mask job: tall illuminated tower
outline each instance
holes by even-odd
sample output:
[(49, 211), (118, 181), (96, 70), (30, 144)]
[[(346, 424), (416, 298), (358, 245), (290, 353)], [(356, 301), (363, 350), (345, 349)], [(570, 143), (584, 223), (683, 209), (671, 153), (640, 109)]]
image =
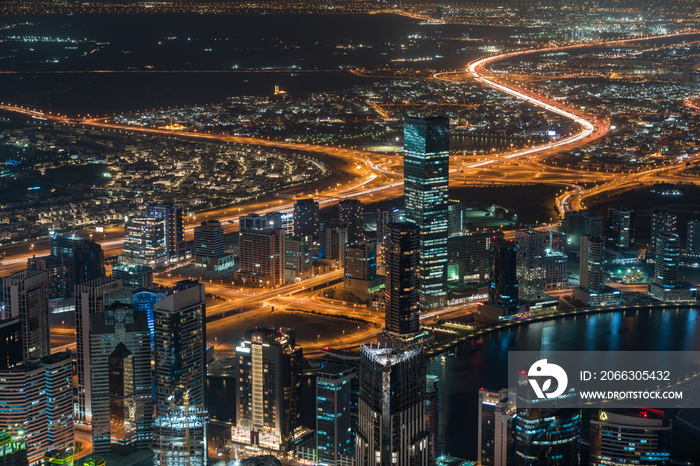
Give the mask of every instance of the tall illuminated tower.
[(437, 305), (445, 305), (447, 301), (448, 227), (449, 142), (449, 120), (444, 117), (426, 117), (424, 118), (406, 118), (404, 124), (404, 178), (406, 213), (406, 219), (420, 226), (419, 291), (421, 309)]

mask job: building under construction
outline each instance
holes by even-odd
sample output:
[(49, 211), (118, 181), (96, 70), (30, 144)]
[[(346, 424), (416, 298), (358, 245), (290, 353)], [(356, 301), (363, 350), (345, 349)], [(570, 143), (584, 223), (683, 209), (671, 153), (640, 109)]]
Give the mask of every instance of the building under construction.
[(152, 426), (153, 443), (152, 448), (154, 453), (153, 462), (154, 466), (207, 466), (207, 444), (206, 427), (208, 419), (208, 412), (203, 406), (189, 406), (186, 401), (184, 406), (173, 407), (168, 414), (157, 417)]

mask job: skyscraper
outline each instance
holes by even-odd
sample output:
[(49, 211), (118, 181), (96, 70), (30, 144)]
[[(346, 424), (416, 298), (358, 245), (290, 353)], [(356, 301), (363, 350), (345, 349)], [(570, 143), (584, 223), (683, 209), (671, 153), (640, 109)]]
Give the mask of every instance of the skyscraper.
[(65, 281), (65, 295), (56, 296), (56, 298), (65, 298), (73, 296), (75, 285), (104, 276), (104, 254), (100, 245), (85, 238), (73, 235), (59, 235), (53, 234), (49, 236), (50, 240), (50, 247), (52, 256), (66, 261), (66, 267), (67, 275)]
[(3, 318), (18, 318), (22, 328), (22, 356), (25, 363), (31, 359), (39, 359), (49, 355), (51, 350), (49, 333), (48, 284), (48, 273), (26, 270), (3, 278), (3, 297), (6, 307)]
[(285, 282), (288, 283), (296, 279), (306, 279), (311, 277), (313, 273), (313, 258), (312, 253), (313, 239), (309, 236), (293, 237), (285, 237)]
[(403, 335), (416, 334), (419, 330), (418, 290), (419, 243), (420, 229), (416, 224), (409, 222), (401, 222), (399, 223), (389, 223), (386, 227), (386, 237), (384, 245), (384, 253), (386, 268), (384, 299), (385, 311), (385, 328), (387, 332)]
[(449, 236), (459, 235), (464, 234), (466, 224), (465, 215), (465, 206), (463, 202), (456, 200), (449, 200), (448, 205), (448, 232)]
[(517, 466), (537, 466), (541, 465), (554, 466), (576, 466), (580, 465), (581, 415), (580, 409), (568, 408), (564, 409), (542, 408), (519, 408), (513, 421), (514, 425), (513, 430), (514, 459), (513, 464)]
[(429, 434), (429, 455), (428, 453), (429, 461), (428, 466), (434, 466), (439, 455), (439, 436), (440, 416), (439, 403), (438, 380), (437, 376), (426, 375), (426, 429)]
[[(131, 290), (106, 292), (103, 312), (89, 315), (90, 327), (89, 337), (90, 363), (89, 381), (91, 392), (92, 438), (93, 453), (101, 454), (108, 453), (124, 455), (136, 449), (147, 449), (151, 443), (152, 401), (150, 334), (146, 312), (133, 310)], [(117, 368), (119, 358), (126, 367)], [(120, 409), (119, 402), (128, 404)]]
[(210, 270), (219, 271), (224, 270), (234, 265), (234, 258), (233, 254), (226, 254), (224, 246), (224, 230), (219, 221), (215, 220), (207, 220), (194, 228), (194, 238), (192, 254), (194, 258), (195, 265), (204, 267)]
[(206, 466), (208, 454), (207, 445), (207, 424), (209, 419), (207, 410), (201, 405), (187, 405), (173, 406), (167, 414), (157, 417), (152, 425), (153, 439), (153, 466)]
[(22, 324), (19, 318), (5, 318), (0, 320), (0, 370), (9, 368), (22, 363), (24, 354), (22, 342)]
[(319, 258), (325, 259), (332, 262), (339, 267), (343, 267), (345, 258), (345, 249), (348, 243), (348, 225), (336, 221), (329, 221), (321, 223), (318, 234), (319, 242)]
[(247, 331), (242, 339), (236, 344), (236, 353), (239, 372), (239, 388), (236, 401), (238, 406), (237, 425), (232, 430), (232, 440), (245, 443), (250, 443), (277, 450), (291, 439), (296, 429), (301, 426), (302, 378), (302, 348), (296, 345), (294, 329), (269, 326), (259, 326)]
[(167, 415), (169, 408), (168, 397), (176, 393), (176, 388), (180, 385), (189, 391), (189, 400), (194, 405), (204, 405), (204, 389), (206, 374), (206, 369), (205, 286), (197, 282), (183, 281), (177, 283), (177, 291), (154, 304), (155, 336), (155, 360), (156, 408), (159, 415)]
[(130, 288), (135, 290), (144, 288), (149, 289), (153, 289), (153, 269), (147, 266), (118, 264), (112, 267), (112, 278), (121, 280), (124, 288)]
[(347, 225), (348, 231), (348, 243), (351, 244), (364, 239), (364, 220), (362, 203), (357, 199), (343, 199), (338, 203), (339, 211), (338, 221), (342, 224)]
[(41, 359), (38, 364), (43, 367), (46, 387), (46, 418), (48, 429), (48, 449), (54, 449), (65, 450), (74, 444), (74, 424), (73, 419), (74, 411), (72, 379), (73, 375), (72, 354), (69, 349), (63, 352), (57, 352)]
[(264, 230), (246, 230), (240, 232), (240, 264), (239, 271), (233, 274), (251, 286), (270, 287), (284, 284), (285, 280), (285, 234), (283, 229), (270, 230), (265, 228)]
[[(627, 208), (622, 207), (618, 208), (608, 208), (608, 229), (607, 240), (612, 249), (622, 250), (629, 250), (634, 243), (635, 239), (635, 228), (636, 210), (633, 208)], [(602, 235), (602, 232), (597, 234), (594, 230), (583, 234), (588, 234), (592, 236)]]
[(131, 219), (125, 228), (125, 236), (123, 246), (123, 253), (120, 257), (120, 262), (129, 265), (137, 265), (146, 266), (156, 269), (166, 265), (168, 258), (168, 252), (165, 233), (165, 221), (155, 217), (137, 217)]
[(379, 246), (383, 244), (386, 235), (385, 230), (385, 226), (389, 223), (398, 223), (406, 220), (406, 213), (404, 208), (393, 208), (387, 209), (381, 208), (377, 208), (376, 219), (377, 229), (376, 227), (377, 234), (376, 239)]
[(517, 249), (515, 243), (511, 241), (498, 241), (496, 242), (491, 242), (490, 255), (490, 264), (489, 303), (491, 305), (503, 308), (507, 316), (517, 312), (519, 307), (519, 287), (516, 270), (517, 260)]
[(428, 455), (430, 450), (429, 437), (425, 423), (426, 374), (423, 347), (404, 352), (395, 348), (382, 348), (372, 349), (363, 345), (361, 349), (359, 414), (355, 459), (357, 466), (374, 466), (385, 465), (408, 466), (427, 466), (429, 462)]
[(659, 234), (676, 234), (677, 219), (676, 215), (666, 211), (657, 210), (652, 213), (651, 218), (651, 225), (650, 238), (649, 253), (653, 255), (656, 254), (656, 243)]
[(333, 466), (339, 466), (345, 463), (341, 460), (341, 456), (354, 457), (355, 453), (355, 442), (354, 433), (351, 425), (352, 397), (351, 389), (353, 380), (357, 375), (356, 368), (345, 366), (330, 364), (318, 371), (316, 382), (316, 445), (318, 462)]
[(677, 234), (669, 233), (660, 233), (656, 236), (655, 245), (654, 284), (664, 287), (675, 287), (678, 283), (678, 274), (680, 262), (680, 239)]
[(308, 199), (301, 199), (296, 202), (294, 206), (294, 236), (311, 236), (314, 238), (318, 237), (319, 221), (319, 203), (310, 198)]
[(546, 276), (545, 260), (546, 248), (548, 237), (548, 232), (530, 229), (526, 230), (516, 230), (515, 240), (517, 248), (517, 273), (519, 285), (519, 298), (526, 301), (533, 302), (539, 301), (545, 298)]
[(78, 403), (76, 417), (78, 423), (92, 424), (92, 398), (90, 380), (90, 315), (104, 311), (104, 293), (110, 291), (118, 291), (123, 289), (121, 280), (110, 277), (101, 277), (75, 286), (75, 308), (76, 328), (78, 391)]
[(150, 203), (147, 204), (147, 216), (158, 218), (164, 222), (164, 233), (166, 254), (170, 260), (179, 260), (184, 258), (186, 254), (186, 250), (184, 220), (184, 206), (170, 202), (162, 202)]
[(590, 466), (604, 466), (614, 464), (636, 464), (644, 466), (659, 466), (671, 464), (672, 424), (670, 419), (664, 417), (664, 413), (657, 410), (626, 410), (618, 413), (610, 411), (598, 410), (593, 412), (590, 425)]
[(404, 185), (407, 220), (416, 223), (420, 228), (419, 294), (421, 308), (446, 304), (448, 295), (447, 276), (448, 254), (447, 244), (448, 232), (449, 143), (449, 119), (442, 117), (429, 117), (425, 118), (406, 118), (404, 124)]
[(512, 419), (515, 412), (514, 402), (509, 396), (507, 388), (497, 392), (489, 391), (482, 388), (479, 392), (478, 427), (478, 464), (485, 466), (508, 466), (512, 459), (512, 440), (513, 430)]
[(376, 291), (381, 285), (381, 279), (377, 274), (377, 262), (376, 245), (372, 243), (359, 242), (345, 248), (344, 273), (344, 281), (346, 289), (355, 289), (359, 291), (369, 292)]
[(599, 236), (595, 237), (584, 235), (581, 242), (581, 250), (580, 273), (579, 287), (586, 290), (596, 292), (601, 291), (604, 285), (605, 272), (604, 268), (605, 262), (605, 239)]
[(695, 258), (700, 257), (700, 219), (692, 219), (687, 221), (687, 232), (686, 255)]

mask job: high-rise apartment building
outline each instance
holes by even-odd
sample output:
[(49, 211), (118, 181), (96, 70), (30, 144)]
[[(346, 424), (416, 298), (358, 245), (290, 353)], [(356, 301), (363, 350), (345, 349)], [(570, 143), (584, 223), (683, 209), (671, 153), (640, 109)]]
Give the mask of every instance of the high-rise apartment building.
[(124, 288), (130, 288), (134, 290), (141, 289), (153, 289), (153, 269), (149, 267), (140, 265), (133, 265), (119, 264), (112, 267), (112, 272), (111, 277), (115, 279), (121, 280)]
[(293, 438), (295, 432), (301, 425), (302, 355), (302, 348), (296, 345), (294, 329), (269, 326), (259, 326), (247, 331), (244, 337), (237, 342), (236, 349), (239, 381), (236, 402), (238, 407), (237, 424), (232, 430), (232, 439), (237, 442), (250, 443), (276, 450)]
[(428, 455), (429, 459), (428, 466), (434, 466), (439, 455), (440, 413), (439, 401), (438, 380), (437, 376), (426, 375), (426, 427), (429, 437), (429, 441), (428, 445), (429, 451)]
[(499, 241), (503, 239), (503, 232), (496, 232), (494, 233), (476, 233), (461, 235), (454, 235), (448, 239), (449, 264), (448, 265), (448, 279), (460, 282), (482, 282), (489, 279), (491, 258), (490, 257), (491, 243)]
[(649, 253), (653, 256), (656, 252), (656, 247), (657, 239), (659, 234), (677, 234), (677, 218), (675, 214), (665, 211), (656, 210), (651, 214), (651, 225), (649, 249)]
[(588, 211), (582, 210), (573, 212), (566, 212), (563, 221), (563, 231), (565, 235), (564, 251), (567, 255), (575, 257), (580, 253), (580, 239), (582, 235), (589, 235), (598, 236), (603, 235), (603, 218), (595, 215)]
[(73, 446), (72, 397), (72, 368), (70, 350), (36, 360), (32, 360), (8, 369), (0, 370), (0, 378), (2, 382), (2, 396), (3, 406), (0, 410), (0, 425), (4, 426), (12, 436), (23, 435), (26, 445), (27, 458), (30, 465), (40, 464), (47, 451), (54, 448), (67, 448)]
[(5, 304), (4, 319), (19, 319), (21, 325), (22, 357), (25, 362), (34, 359), (39, 359), (50, 355), (51, 348), (50, 344), (48, 282), (48, 273), (26, 270), (3, 278), (3, 299)]
[(180, 260), (185, 258), (186, 254), (185, 232), (184, 221), (184, 205), (176, 204), (169, 202), (147, 203), (147, 217), (154, 217), (164, 221), (164, 232), (165, 246), (167, 257), (171, 260)]
[(665, 287), (675, 287), (678, 283), (678, 274), (680, 262), (680, 239), (677, 234), (669, 233), (659, 233), (656, 238), (655, 243), (654, 281), (657, 285)]
[(154, 304), (155, 338), (155, 389), (157, 414), (163, 415), (168, 413), (169, 405), (168, 397), (177, 393), (177, 387), (180, 386), (189, 391), (189, 400), (194, 405), (204, 405), (204, 389), (206, 377), (206, 361), (205, 357), (206, 337), (205, 318), (206, 314), (205, 295), (205, 286), (197, 282), (185, 281), (177, 283), (176, 291)]
[(377, 233), (376, 235), (377, 245), (381, 247), (382, 246), (386, 235), (385, 228), (388, 223), (398, 223), (406, 220), (406, 211), (402, 208), (391, 208), (389, 209), (377, 208), (376, 219), (376, 229)]
[(224, 244), (224, 231), (220, 222), (215, 220), (207, 220), (194, 229), (194, 238), (192, 252), (195, 265), (216, 271), (226, 270), (234, 265), (234, 254), (226, 254)]
[(545, 256), (549, 236), (548, 232), (530, 229), (526, 230), (516, 230), (515, 241), (517, 248), (517, 273), (519, 285), (519, 298), (524, 301), (535, 302), (545, 299), (546, 277)]
[(546, 283), (545, 288), (547, 291), (552, 290), (559, 290), (568, 288), (567, 263), (568, 259), (565, 253), (558, 251), (552, 251), (551, 249), (547, 249), (545, 253), (545, 265)]
[(48, 272), (47, 286), (50, 312), (59, 312), (72, 310), (71, 307), (75, 304), (70, 302), (70, 297), (73, 296), (74, 289), (72, 280), (70, 277), (70, 264), (68, 258), (49, 255), (48, 256), (32, 257), (27, 260), (27, 270), (35, 272)]
[(265, 287), (272, 287), (285, 284), (285, 235), (284, 230), (278, 229), (274, 230), (265, 229), (261, 230), (246, 230), (240, 232), (240, 263), (239, 272), (233, 274), (252, 286)]
[(325, 259), (329, 261), (334, 261), (338, 267), (344, 267), (345, 249), (348, 244), (348, 229), (347, 225), (336, 221), (328, 221), (320, 224), (318, 236), (319, 240), (319, 258)]
[(62, 235), (50, 234), (50, 242), (51, 256), (66, 261), (66, 266), (65, 288), (60, 288), (65, 290), (65, 295), (55, 296), (55, 298), (65, 298), (73, 296), (74, 286), (87, 281), (104, 276), (104, 254), (100, 245), (85, 238), (73, 235)]
[(318, 237), (319, 223), (319, 203), (310, 198), (308, 199), (301, 199), (296, 202), (294, 206), (294, 236), (310, 236), (314, 238)]
[(385, 311), (385, 328), (387, 332), (402, 335), (416, 334), (419, 330), (419, 322), (418, 293), (419, 281), (418, 276), (420, 241), (420, 228), (412, 222), (401, 222), (399, 223), (389, 223), (386, 227), (386, 237), (383, 249), (386, 267), (384, 299)]
[(687, 234), (686, 251), (686, 255), (695, 258), (700, 257), (700, 219), (690, 219), (687, 223)]
[(670, 419), (664, 417), (664, 413), (657, 410), (638, 409), (619, 412), (604, 410), (597, 410), (593, 412), (590, 424), (590, 466), (604, 466), (616, 464), (632, 464), (644, 466), (661, 466), (671, 464), (672, 424)]
[(19, 318), (5, 318), (0, 320), (0, 370), (7, 369), (22, 363), (24, 354), (22, 342), (22, 324)]
[(347, 225), (348, 231), (348, 243), (351, 244), (360, 241), (364, 239), (364, 220), (362, 203), (357, 199), (343, 199), (338, 203), (339, 213), (338, 219), (341, 224)]
[(120, 257), (120, 262), (127, 265), (136, 265), (147, 266), (155, 269), (165, 266), (169, 258), (165, 233), (165, 221), (155, 217), (137, 217), (131, 219), (125, 228), (125, 236), (123, 246), (123, 253)]
[[(618, 208), (608, 208), (607, 242), (612, 249), (623, 251), (629, 250), (634, 243), (635, 239), (635, 233), (636, 213), (635, 209), (622, 207)], [(593, 237), (603, 234), (592, 231), (583, 234), (588, 234)]]
[(89, 337), (90, 321), (90, 315), (104, 311), (104, 293), (123, 290), (121, 280), (110, 277), (101, 277), (75, 286), (75, 294), (76, 343), (77, 347), (76, 358), (77, 362), (78, 396), (78, 402), (76, 414), (76, 422), (84, 424), (92, 424), (92, 395), (90, 381), (90, 341)]
[(313, 257), (312, 252), (313, 242), (313, 238), (309, 236), (289, 236), (285, 238), (285, 282), (289, 283), (296, 279), (306, 279), (311, 277), (313, 273)]
[(501, 240), (497, 242), (490, 242), (490, 263), (489, 304), (495, 306), (503, 308), (507, 315), (513, 314), (517, 312), (519, 307), (519, 285), (517, 277), (517, 248), (514, 242)]
[(342, 457), (355, 457), (355, 440), (351, 422), (352, 402), (352, 382), (357, 376), (357, 369), (352, 367), (330, 364), (318, 371), (316, 381), (316, 445), (318, 462), (333, 466), (339, 466), (346, 463)]
[(581, 254), (579, 287), (589, 291), (598, 292), (602, 290), (605, 280), (605, 239), (599, 236), (595, 237), (584, 235), (581, 242)]
[(355, 458), (357, 466), (374, 466), (385, 465), (408, 466), (427, 466), (429, 462), (428, 456), (430, 451), (429, 436), (425, 423), (426, 375), (423, 349), (419, 348), (408, 351), (404, 351), (394, 348), (371, 349), (363, 345), (361, 349), (359, 413)]
[(446, 304), (448, 296), (447, 274), (448, 258), (448, 198), (449, 176), (449, 120), (444, 117), (428, 117), (426, 118), (406, 118), (404, 124), (404, 185), (407, 220), (416, 223), (420, 228), (419, 295), (421, 308), (427, 309), (432, 306)]
[(513, 429), (512, 422), (513, 416), (516, 412), (513, 401), (509, 396), (507, 388), (497, 392), (486, 390), (482, 388), (479, 392), (478, 425), (478, 464), (485, 466), (509, 466), (512, 462), (512, 441)]
[(578, 466), (580, 462), (581, 422), (581, 410), (570, 408), (559, 409), (549, 408), (517, 408), (517, 414), (513, 420), (514, 466), (537, 466), (541, 465), (556, 466)]
[[(89, 315), (90, 328), (89, 333), (90, 370), (89, 379), (91, 400), (92, 440), (93, 453), (126, 455), (137, 449), (142, 450), (147, 449), (151, 443), (152, 401), (150, 334), (146, 312), (133, 310), (131, 290), (106, 292), (103, 312)], [(115, 362), (122, 358), (121, 371)], [(127, 404), (119, 406), (119, 402)]]
[(465, 210), (465, 206), (462, 201), (454, 200), (449, 200), (448, 205), (448, 235), (450, 236), (463, 235), (466, 227)]

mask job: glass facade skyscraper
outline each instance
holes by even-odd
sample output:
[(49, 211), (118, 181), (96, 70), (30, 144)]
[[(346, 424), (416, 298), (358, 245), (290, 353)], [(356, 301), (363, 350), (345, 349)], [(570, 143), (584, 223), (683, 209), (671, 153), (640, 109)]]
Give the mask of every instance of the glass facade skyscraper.
[(341, 456), (354, 456), (355, 445), (351, 419), (352, 403), (352, 381), (357, 375), (356, 369), (352, 367), (331, 364), (319, 371), (316, 383), (316, 405), (317, 409), (316, 422), (316, 442), (319, 463), (335, 466), (341, 464)]
[(448, 233), (449, 140), (449, 120), (444, 117), (427, 117), (423, 118), (406, 118), (404, 125), (404, 181), (406, 212), (406, 219), (420, 226), (419, 296), (421, 308), (446, 304), (448, 292), (447, 281), (448, 249), (447, 245)]

